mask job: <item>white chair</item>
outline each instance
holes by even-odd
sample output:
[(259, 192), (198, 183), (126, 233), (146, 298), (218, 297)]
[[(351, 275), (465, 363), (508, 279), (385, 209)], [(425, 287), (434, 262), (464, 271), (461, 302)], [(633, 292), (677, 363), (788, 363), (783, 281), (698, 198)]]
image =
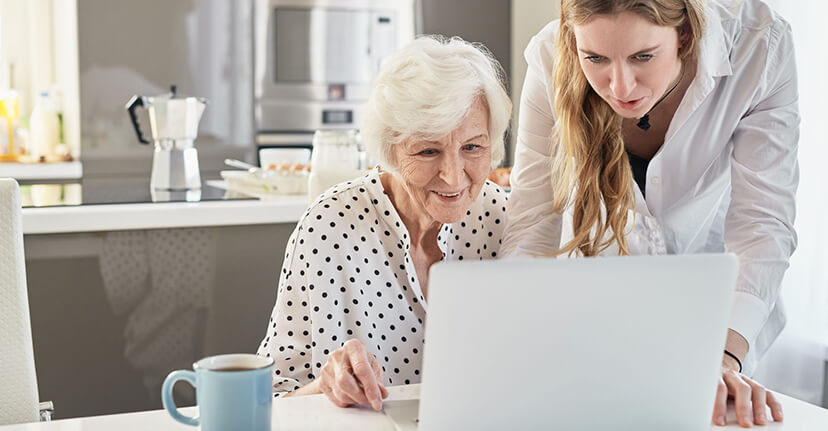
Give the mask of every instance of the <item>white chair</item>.
[[(0, 425), (40, 421), (39, 404), (28, 303), (21, 214), (21, 202), (18, 184), (13, 179), (0, 179)], [(48, 421), (48, 412), (43, 419)]]

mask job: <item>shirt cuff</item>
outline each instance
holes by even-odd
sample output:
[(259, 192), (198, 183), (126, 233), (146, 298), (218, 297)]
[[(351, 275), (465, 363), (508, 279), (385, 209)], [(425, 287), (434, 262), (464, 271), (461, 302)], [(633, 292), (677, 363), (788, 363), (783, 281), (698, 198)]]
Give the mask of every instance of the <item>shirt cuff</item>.
[(769, 316), (770, 312), (766, 304), (760, 298), (745, 292), (735, 291), (733, 303), (731, 310), (730, 323), (729, 328), (738, 333), (747, 340), (751, 351), (759, 333), (764, 326)]

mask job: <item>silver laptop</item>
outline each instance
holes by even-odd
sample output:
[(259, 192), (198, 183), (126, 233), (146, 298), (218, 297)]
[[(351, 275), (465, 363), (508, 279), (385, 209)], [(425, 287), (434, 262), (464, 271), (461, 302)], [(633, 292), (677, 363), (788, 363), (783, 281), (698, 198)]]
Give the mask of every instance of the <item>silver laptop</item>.
[(544, 259), (441, 263), (431, 269), (420, 407), (398, 402), (385, 408), (399, 429), (446, 430), (560, 429), (565, 430), (709, 430), (730, 309), (738, 270), (738, 259), (732, 254), (653, 256), (582, 259)]

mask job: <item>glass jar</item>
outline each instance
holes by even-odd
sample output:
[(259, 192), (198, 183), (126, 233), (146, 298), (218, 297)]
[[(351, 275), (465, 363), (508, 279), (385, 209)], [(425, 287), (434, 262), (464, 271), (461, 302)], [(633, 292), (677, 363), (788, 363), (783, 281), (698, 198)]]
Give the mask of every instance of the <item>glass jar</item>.
[(362, 175), (360, 160), (359, 142), (356, 130), (317, 130), (314, 135), (312, 144), (311, 169), (308, 185), (308, 195), (311, 202), (327, 189), (342, 182), (352, 180)]

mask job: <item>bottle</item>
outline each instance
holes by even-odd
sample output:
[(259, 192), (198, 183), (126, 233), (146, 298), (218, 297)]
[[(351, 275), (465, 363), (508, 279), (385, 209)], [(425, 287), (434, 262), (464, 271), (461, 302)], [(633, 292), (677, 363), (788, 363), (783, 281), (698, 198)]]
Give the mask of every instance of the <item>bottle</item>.
[(53, 155), (60, 138), (59, 131), (60, 124), (58, 114), (51, 101), (48, 92), (41, 92), (38, 97), (30, 118), (30, 146), (32, 155), (38, 160), (42, 162), (46, 161), (48, 157)]

